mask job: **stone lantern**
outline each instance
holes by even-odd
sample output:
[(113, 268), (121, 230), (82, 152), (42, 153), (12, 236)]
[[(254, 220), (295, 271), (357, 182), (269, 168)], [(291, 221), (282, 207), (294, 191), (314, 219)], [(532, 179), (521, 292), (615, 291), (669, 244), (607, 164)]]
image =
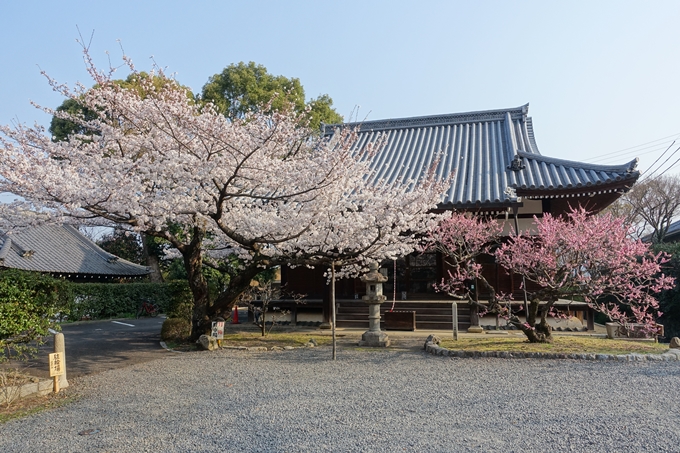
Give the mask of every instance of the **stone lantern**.
[(359, 343), (360, 346), (379, 347), (386, 347), (390, 345), (390, 341), (387, 334), (380, 330), (380, 304), (387, 299), (383, 294), (382, 289), (382, 283), (386, 282), (388, 278), (379, 272), (377, 263), (371, 263), (367, 274), (361, 277), (361, 281), (366, 282), (366, 294), (362, 299), (369, 307), (369, 330), (362, 335), (362, 339)]

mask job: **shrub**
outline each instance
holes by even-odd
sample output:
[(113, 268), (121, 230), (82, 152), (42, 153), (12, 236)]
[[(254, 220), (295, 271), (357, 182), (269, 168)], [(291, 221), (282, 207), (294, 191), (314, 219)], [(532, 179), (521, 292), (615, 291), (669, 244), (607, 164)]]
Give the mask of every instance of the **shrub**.
[(48, 334), (48, 329), (54, 326), (55, 317), (57, 313), (63, 310), (68, 298), (68, 290), (66, 282), (45, 275), (12, 269), (0, 270), (0, 361), (5, 360), (11, 353), (14, 357), (21, 358), (25, 355), (30, 355), (36, 349), (28, 346), (28, 344)]
[(167, 283), (170, 299), (167, 312), (168, 318), (180, 318), (190, 322), (192, 317), (193, 307), (193, 296), (188, 285), (188, 282), (184, 280), (175, 280)]
[(672, 243), (657, 244), (653, 247), (655, 252), (663, 251), (671, 255), (670, 261), (665, 265), (664, 272), (676, 278), (676, 284), (674, 288), (662, 292), (659, 298), (660, 310), (663, 314), (659, 320), (660, 323), (664, 325), (666, 340), (676, 336), (680, 336), (680, 243), (676, 242)]
[(191, 323), (189, 320), (180, 318), (168, 318), (163, 323), (161, 331), (161, 339), (164, 341), (186, 341), (189, 337), (191, 333)]

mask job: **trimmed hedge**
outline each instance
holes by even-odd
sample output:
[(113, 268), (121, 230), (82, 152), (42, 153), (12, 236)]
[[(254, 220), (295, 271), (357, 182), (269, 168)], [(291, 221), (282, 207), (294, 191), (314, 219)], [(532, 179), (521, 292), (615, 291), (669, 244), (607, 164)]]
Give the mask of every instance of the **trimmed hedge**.
[(68, 283), (68, 303), (62, 317), (69, 320), (75, 321), (83, 319), (102, 319), (134, 316), (144, 300), (148, 300), (158, 305), (161, 313), (168, 313), (183, 312), (182, 307), (188, 303), (190, 308), (192, 299), (187, 282), (179, 281), (167, 283)]

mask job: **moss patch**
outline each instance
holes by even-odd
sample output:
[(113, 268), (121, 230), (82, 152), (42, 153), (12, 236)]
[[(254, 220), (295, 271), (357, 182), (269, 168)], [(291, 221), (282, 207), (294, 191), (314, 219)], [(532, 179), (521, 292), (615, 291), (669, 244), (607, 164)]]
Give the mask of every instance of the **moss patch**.
[(261, 336), (261, 333), (249, 332), (242, 332), (233, 334), (225, 334), (222, 342), (222, 346), (245, 346), (249, 347), (256, 346), (265, 346), (269, 347), (276, 346), (291, 346), (296, 347), (303, 346), (312, 339), (316, 341), (318, 346), (331, 344), (332, 338), (328, 336), (311, 333), (271, 333), (264, 337)]
[(483, 338), (468, 338), (455, 341), (448, 339), (443, 339), (440, 345), (445, 348), (454, 350), (473, 351), (541, 352), (548, 353), (590, 353), (611, 354), (615, 355), (632, 353), (649, 354), (660, 354), (668, 351), (668, 346), (663, 344), (648, 342), (620, 340), (614, 340), (581, 336), (555, 336), (553, 343), (547, 344), (528, 343), (526, 339), (521, 337), (501, 338), (497, 337)]

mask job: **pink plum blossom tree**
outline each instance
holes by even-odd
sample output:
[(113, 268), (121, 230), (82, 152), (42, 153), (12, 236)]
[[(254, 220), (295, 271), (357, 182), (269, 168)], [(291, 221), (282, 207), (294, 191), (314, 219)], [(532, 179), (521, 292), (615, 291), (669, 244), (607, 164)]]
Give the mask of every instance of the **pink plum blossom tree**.
[(482, 266), (477, 259), (482, 255), (491, 255), (500, 242), (502, 234), (502, 226), (497, 222), (484, 217), (468, 213), (454, 212), (443, 220), (430, 232), (424, 249), (434, 250), (442, 254), (447, 277), (437, 286), (437, 290), (461, 300), (466, 300), (471, 304), (476, 304), (472, 288), (472, 283), (480, 285), (490, 294), (488, 304), (478, 306), (484, 311), (499, 313), (503, 310), (499, 302), (507, 298), (504, 294), (496, 294), (496, 289), (485, 277), (482, 272)]
[(574, 209), (562, 218), (547, 214), (542, 218), (534, 218), (535, 234), (525, 233), (512, 237), (495, 252), (496, 260), (510, 272), (523, 276), (526, 280), (537, 285), (539, 289), (530, 292), (527, 318), (525, 324), (512, 315), (509, 320), (523, 331), (531, 342), (551, 342), (551, 330), (547, 322), (547, 316), (560, 298), (581, 297), (594, 309), (606, 315), (613, 321), (626, 325), (633, 323), (640, 324), (649, 330), (654, 328), (656, 318), (660, 315), (656, 296), (661, 290), (672, 288), (674, 279), (663, 274), (661, 266), (668, 258), (663, 254), (653, 254), (648, 244), (630, 238), (628, 228), (623, 220), (609, 215), (590, 216), (584, 209)]

